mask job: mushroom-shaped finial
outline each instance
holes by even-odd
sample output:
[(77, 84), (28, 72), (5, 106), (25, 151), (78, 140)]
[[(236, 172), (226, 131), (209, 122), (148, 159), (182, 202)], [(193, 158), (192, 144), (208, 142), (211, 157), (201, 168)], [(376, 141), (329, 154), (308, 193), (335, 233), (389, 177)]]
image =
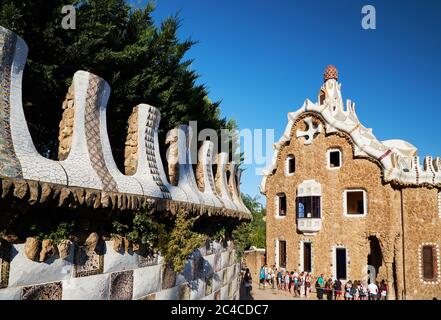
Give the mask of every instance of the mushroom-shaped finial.
[(338, 81), (338, 71), (336, 67), (332, 65), (328, 65), (325, 70), (324, 75), (324, 82), (328, 81), (326, 80), (334, 79)]

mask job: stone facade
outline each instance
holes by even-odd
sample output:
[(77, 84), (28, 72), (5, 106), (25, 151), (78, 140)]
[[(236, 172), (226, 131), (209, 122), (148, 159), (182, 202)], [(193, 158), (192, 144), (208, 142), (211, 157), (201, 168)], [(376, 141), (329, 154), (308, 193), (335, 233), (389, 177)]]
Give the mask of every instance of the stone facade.
[[(346, 111), (342, 107), (338, 81), (332, 77), (325, 81), (324, 87), (329, 87), (331, 82), (338, 90), (332, 100), (323, 88), (319, 94), (319, 103), (315, 105), (307, 101), (302, 109), (288, 116), (290, 123), (281, 140), (276, 146), (275, 158), (262, 183), (262, 191), (267, 197), (267, 263), (279, 265), (285, 263), (287, 269), (304, 271), (306, 262), (313, 275), (340, 276), (347, 273), (343, 280), (388, 281), (390, 299), (430, 299), (441, 296), (440, 261), (439, 247), (441, 243), (441, 221), (438, 211), (438, 197), (441, 187), (439, 183), (421, 183), (422, 178), (428, 171), (427, 167), (417, 169), (416, 181), (395, 179), (388, 183), (385, 179), (386, 166), (383, 162), (386, 157), (396, 154), (404, 161), (405, 150), (398, 148), (406, 143), (395, 143), (395, 149), (391, 148), (389, 143), (379, 143), (372, 135), (370, 129), (366, 129), (373, 138), (365, 142), (381, 151), (379, 157), (374, 157), (353, 135), (354, 131), (363, 128), (356, 118), (351, 119), (354, 123), (351, 130), (339, 130), (338, 121), (347, 122), (346, 118), (356, 114), (350, 101)], [(421, 249), (423, 245), (433, 245), (434, 275), (430, 281), (424, 279)], [(303, 207), (303, 193), (308, 194), (308, 184), (317, 191), (311, 193), (320, 203), (317, 216), (308, 216), (307, 207)], [(323, 114), (327, 108), (334, 109), (336, 121), (330, 123)], [(338, 151), (339, 159), (336, 166), (330, 164), (330, 151)], [(295, 166), (290, 174), (287, 168), (289, 158), (295, 158)], [(352, 191), (357, 191), (358, 197), (354, 207), (351, 199)], [(278, 198), (285, 195), (286, 207)], [(281, 205), (286, 211), (281, 212)], [(281, 257), (286, 251), (286, 257)]]

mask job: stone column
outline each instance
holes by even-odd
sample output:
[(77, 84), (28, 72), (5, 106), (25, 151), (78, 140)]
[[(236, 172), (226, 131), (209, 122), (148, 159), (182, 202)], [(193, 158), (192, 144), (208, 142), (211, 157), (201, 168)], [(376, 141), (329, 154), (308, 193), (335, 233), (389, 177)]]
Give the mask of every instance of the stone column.
[(387, 283), (387, 300), (395, 300), (396, 298), (395, 288), (394, 284), (393, 269), (393, 260), (388, 260), (386, 261), (385, 262), (386, 267)]

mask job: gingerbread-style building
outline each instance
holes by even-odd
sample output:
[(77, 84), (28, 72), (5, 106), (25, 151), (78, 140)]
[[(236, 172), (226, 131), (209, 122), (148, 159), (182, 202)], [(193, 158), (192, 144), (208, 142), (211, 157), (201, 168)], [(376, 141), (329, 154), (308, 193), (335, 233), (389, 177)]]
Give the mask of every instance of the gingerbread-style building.
[(440, 266), (441, 224), (441, 158), (424, 157), (422, 164), (414, 146), (403, 140), (378, 141), (370, 129), (361, 124), (355, 112), (355, 104), (348, 99), (344, 107), (336, 67), (328, 66), (324, 74), (324, 83), (319, 91), (317, 104), (306, 100), (300, 110), (288, 113), (288, 124), (282, 137), (274, 146), (273, 162), (264, 172), (261, 189), (267, 200), (267, 262), (290, 270), (310, 271), (316, 276), (322, 273), (345, 280), (389, 281), (388, 299), (424, 299), (441, 298)]

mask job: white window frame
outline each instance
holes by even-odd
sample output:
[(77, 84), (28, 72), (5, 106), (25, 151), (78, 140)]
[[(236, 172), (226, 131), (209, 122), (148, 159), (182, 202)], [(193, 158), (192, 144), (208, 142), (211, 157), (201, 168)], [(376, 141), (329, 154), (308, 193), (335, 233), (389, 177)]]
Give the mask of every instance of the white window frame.
[[(285, 160), (285, 176), (293, 176), (295, 174), (296, 170), (296, 164), (295, 159), (296, 159), (294, 155), (291, 154), (287, 156)], [(289, 162), (292, 158), (294, 161), (294, 172), (290, 173), (289, 172)]]
[[(282, 192), (275, 194), (275, 201), (274, 205), (275, 211), (275, 215), (276, 219), (282, 219), (286, 218), (287, 214), (288, 205), (287, 200), (286, 194)], [(285, 215), (279, 215), (279, 208), (280, 196), (277, 194), (284, 194), (286, 203), (286, 210)]]
[[(430, 242), (426, 242), (419, 245), (418, 250), (419, 272), (419, 276), (420, 280), (423, 284), (434, 285), (439, 285), (440, 283), (441, 271), (441, 265), (440, 248), (438, 244)], [(430, 246), (435, 247), (436, 256), (432, 258), (436, 259), (436, 266), (437, 268), (436, 273), (436, 277), (435, 279), (431, 281), (429, 280), (425, 280), (423, 276), (423, 263), (422, 250), (424, 246)]]
[[(362, 218), (368, 215), (368, 204), (367, 191), (363, 189), (345, 189), (343, 193), (343, 215), (348, 218)], [(349, 192), (363, 192), (363, 205), (364, 213), (362, 214), (348, 214), (347, 211), (347, 193)]]
[[(327, 169), (332, 170), (337, 170), (341, 168), (343, 164), (342, 150), (338, 148), (332, 148), (327, 150)], [(331, 167), (330, 162), (330, 156), (331, 152), (335, 152), (338, 151), (339, 153), (339, 158), (340, 166), (336, 167)]]
[(336, 256), (337, 249), (345, 249), (346, 259), (346, 278), (344, 279), (339, 279), (341, 280), (348, 281), (346, 280), (350, 279), (349, 272), (350, 261), (349, 256), (348, 249), (346, 246), (342, 245), (338, 244), (340, 245), (334, 245), (332, 248), (332, 262), (331, 260), (332, 268), (331, 270), (333, 278), (337, 279), (337, 254)]

